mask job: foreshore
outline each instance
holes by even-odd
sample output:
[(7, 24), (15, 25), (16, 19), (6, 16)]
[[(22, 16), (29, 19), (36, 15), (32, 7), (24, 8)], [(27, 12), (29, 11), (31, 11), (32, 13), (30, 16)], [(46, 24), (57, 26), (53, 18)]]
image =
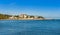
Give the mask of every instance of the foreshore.
[(42, 20), (40, 19), (0, 19), (1, 20)]
[(1, 20), (57, 20), (55, 19), (0, 19)]

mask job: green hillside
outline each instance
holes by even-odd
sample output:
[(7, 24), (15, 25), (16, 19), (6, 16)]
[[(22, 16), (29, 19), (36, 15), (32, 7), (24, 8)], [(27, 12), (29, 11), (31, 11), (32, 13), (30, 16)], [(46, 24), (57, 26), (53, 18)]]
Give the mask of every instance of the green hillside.
[(11, 17), (11, 15), (1, 14), (0, 15), (0, 19), (9, 19), (7, 18)]

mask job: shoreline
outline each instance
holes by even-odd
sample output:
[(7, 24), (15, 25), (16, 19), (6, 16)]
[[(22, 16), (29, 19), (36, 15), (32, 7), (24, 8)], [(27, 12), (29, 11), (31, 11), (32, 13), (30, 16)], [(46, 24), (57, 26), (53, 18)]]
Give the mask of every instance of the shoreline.
[(42, 20), (40, 19), (0, 19), (1, 20)]
[(0, 19), (1, 20), (60, 20), (60, 19)]

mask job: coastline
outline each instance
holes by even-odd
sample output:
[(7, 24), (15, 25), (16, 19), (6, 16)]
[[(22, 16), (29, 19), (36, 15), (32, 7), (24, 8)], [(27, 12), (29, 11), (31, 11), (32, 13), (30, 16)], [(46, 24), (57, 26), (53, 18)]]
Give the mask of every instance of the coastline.
[(42, 20), (40, 19), (0, 19), (1, 20)]
[(60, 19), (0, 19), (1, 20), (60, 20)]

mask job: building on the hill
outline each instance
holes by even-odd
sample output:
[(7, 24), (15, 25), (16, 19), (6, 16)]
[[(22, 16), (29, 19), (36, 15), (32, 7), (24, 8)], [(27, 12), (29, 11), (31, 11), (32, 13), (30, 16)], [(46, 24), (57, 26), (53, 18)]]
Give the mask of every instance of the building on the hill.
[(20, 16), (19, 14), (19, 19), (44, 19), (44, 17), (40, 16), (34, 16), (25, 14), (21, 14)]

